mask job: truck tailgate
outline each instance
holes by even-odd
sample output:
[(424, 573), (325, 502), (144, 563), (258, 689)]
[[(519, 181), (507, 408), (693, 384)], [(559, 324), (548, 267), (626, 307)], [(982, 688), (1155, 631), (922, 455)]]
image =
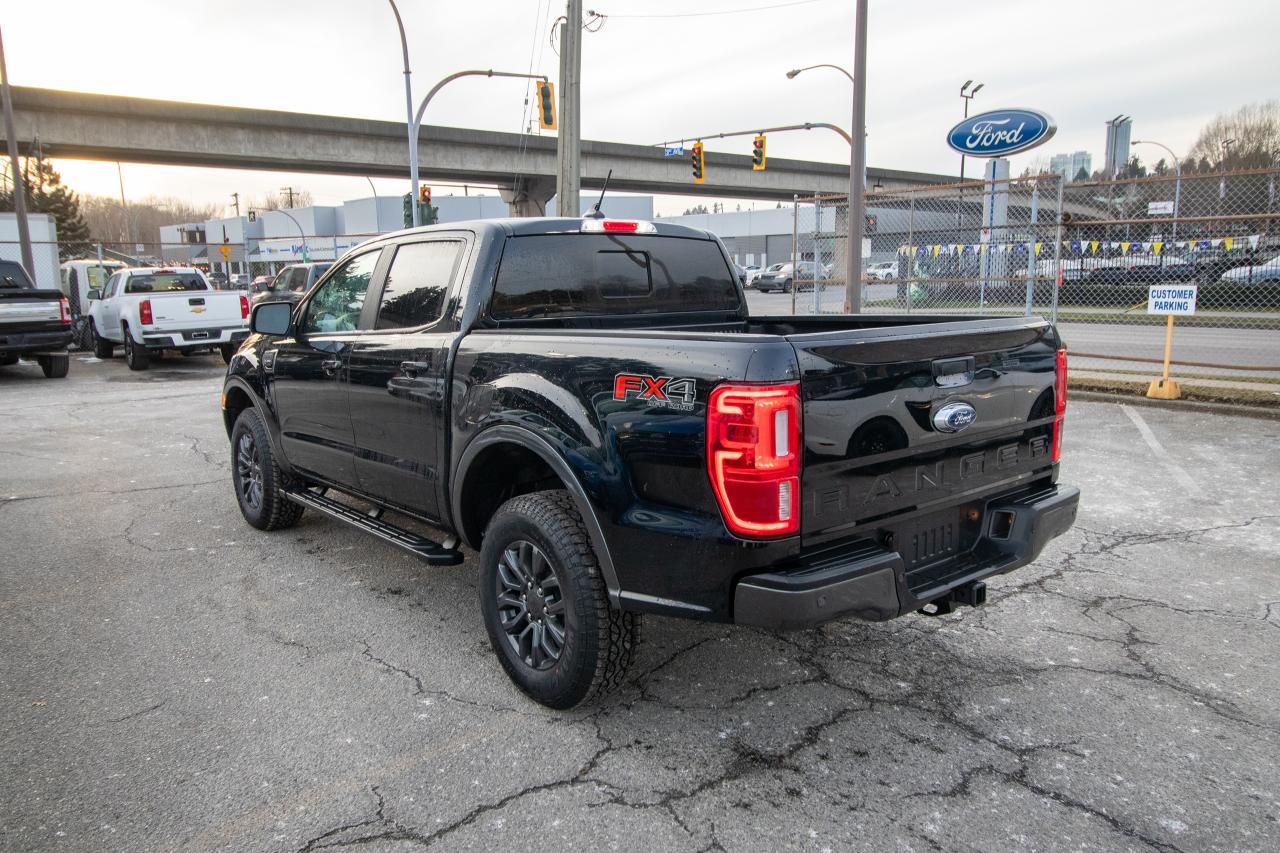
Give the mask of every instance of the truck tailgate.
[(962, 546), (962, 516), (981, 508), (977, 499), (1051, 475), (1055, 366), (1059, 340), (1047, 321), (1019, 318), (941, 322), (933, 316), (928, 324), (789, 336), (797, 353), (802, 383), (805, 456), (802, 477), (801, 533), (805, 547), (861, 533), (876, 537), (899, 550), (907, 564), (934, 559)]
[(62, 295), (60, 291), (17, 288), (0, 288), (0, 328), (15, 329), (19, 327), (26, 329), (61, 328), (63, 326), (61, 310), (61, 301)]
[(240, 293), (228, 291), (158, 293), (150, 297), (154, 321), (154, 328), (161, 331), (203, 328), (240, 326), (244, 324)]

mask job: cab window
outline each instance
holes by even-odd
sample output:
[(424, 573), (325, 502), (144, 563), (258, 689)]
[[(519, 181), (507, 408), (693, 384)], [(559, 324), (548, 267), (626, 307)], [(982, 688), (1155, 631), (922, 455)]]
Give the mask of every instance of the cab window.
[(409, 328), (431, 324), (441, 317), (463, 244), (456, 240), (442, 240), (403, 245), (399, 247), (391, 264), (383, 292), (376, 324), (376, 329)]
[(290, 270), (286, 268), (278, 272), (267, 288), (272, 292), (277, 293), (281, 292), (285, 289), (285, 284), (290, 274)]
[(355, 256), (338, 267), (315, 293), (308, 303), (302, 328), (304, 333), (317, 334), (353, 331), (358, 329), (365, 299), (368, 290), (381, 253), (380, 249)]

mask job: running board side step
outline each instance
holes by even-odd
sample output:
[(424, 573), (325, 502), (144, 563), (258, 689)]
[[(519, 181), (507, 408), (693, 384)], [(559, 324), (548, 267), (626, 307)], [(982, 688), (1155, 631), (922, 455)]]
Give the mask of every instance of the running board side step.
[(284, 490), (284, 495), (292, 501), (349, 524), (403, 549), (426, 561), (430, 565), (445, 566), (460, 565), (464, 560), (464, 555), (458, 550), (459, 540), (456, 536), (450, 536), (442, 544), (420, 536), (381, 520), (381, 512), (365, 513), (309, 489)]

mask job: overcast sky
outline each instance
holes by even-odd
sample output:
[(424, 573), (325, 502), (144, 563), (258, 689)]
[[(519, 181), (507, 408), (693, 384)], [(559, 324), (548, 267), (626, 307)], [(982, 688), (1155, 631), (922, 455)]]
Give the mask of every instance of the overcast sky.
[[(945, 146), (945, 131), (961, 117), (960, 85), (969, 78), (983, 83), (974, 111), (1021, 105), (1045, 110), (1057, 120), (1058, 135), (1045, 147), (1013, 159), (1015, 174), (1033, 159), (1084, 148), (1101, 167), (1105, 120), (1121, 112), (1134, 116), (1134, 139), (1155, 139), (1184, 154), (1204, 122), (1220, 111), (1277, 96), (1280, 3), (1261, 0), (1138, 2), (1134, 0), (987, 0), (972, 5), (943, 0), (870, 0), (868, 60), (868, 161), (873, 166), (955, 174), (959, 159)], [(10, 80), (18, 85), (404, 121), (401, 55), (394, 20), (385, 0), (187, 0), (179, 3), (47, 0), (41, 3), (6, 2), (2, 20)], [(692, 134), (814, 120), (849, 125), (851, 86), (840, 73), (819, 68), (788, 81), (787, 69), (820, 62), (853, 64), (853, 1), (847, 0), (584, 0), (584, 6), (608, 16), (599, 31), (583, 35), (583, 138), (647, 144)], [(564, 12), (564, 0), (484, 0), (468, 3), (398, 0), (408, 30), (415, 91), (419, 97), (439, 78), (466, 67), (557, 74), (557, 57), (548, 41), (553, 21)], [(124, 165), (128, 196), (171, 195), (199, 202), (228, 203), (231, 191), (256, 197), (289, 184), (310, 189), (319, 204), (368, 195), (369, 184), (360, 178)], [(522, 130), (525, 90), (521, 81), (477, 79), (454, 83), (433, 100), (426, 123), (509, 131)], [(847, 162), (848, 146), (830, 133), (814, 131), (771, 136), (770, 155)], [(80, 192), (118, 195), (115, 165), (60, 161), (64, 179)], [(749, 152), (750, 139), (708, 142), (709, 150)], [(379, 193), (403, 193), (407, 182), (378, 179)], [(658, 209), (678, 213), (692, 198), (665, 198)], [(1160, 152), (1147, 148), (1142, 159), (1154, 163)]]

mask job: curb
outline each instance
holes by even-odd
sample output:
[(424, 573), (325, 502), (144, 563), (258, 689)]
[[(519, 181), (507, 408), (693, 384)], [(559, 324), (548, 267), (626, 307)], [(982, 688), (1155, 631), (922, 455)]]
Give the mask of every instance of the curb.
[(1265, 407), (1183, 400), (1170, 401), (1150, 399), (1139, 394), (1135, 395), (1071, 389), (1069, 385), (1069, 399), (1080, 401), (1127, 404), (1147, 407), (1246, 417), (1259, 419), (1280, 421), (1280, 408)]

